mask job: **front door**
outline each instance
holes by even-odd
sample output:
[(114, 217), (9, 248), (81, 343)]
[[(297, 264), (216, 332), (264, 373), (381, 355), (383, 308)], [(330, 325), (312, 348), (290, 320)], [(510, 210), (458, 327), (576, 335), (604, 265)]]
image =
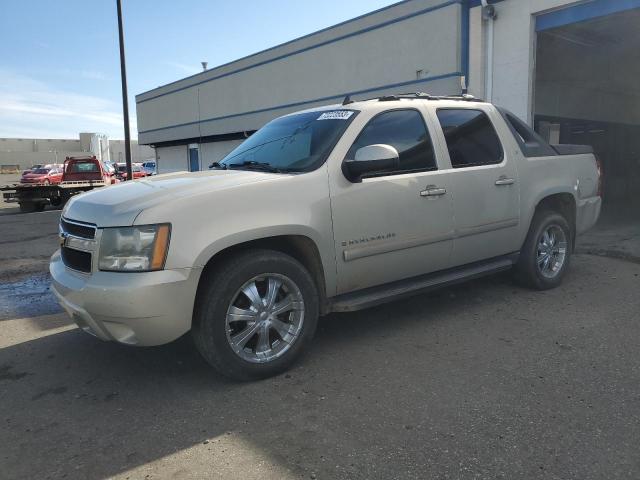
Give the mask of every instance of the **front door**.
[(392, 145), (399, 152), (400, 165), (398, 170), (364, 178), (359, 184), (346, 181), (338, 169), (331, 174), (341, 177), (332, 179), (331, 201), (338, 277), (338, 294), (395, 281), (446, 268), (449, 264), (452, 245), (452, 199), (449, 193), (452, 186), (450, 173), (438, 170), (433, 146), (422, 113), (415, 109), (384, 111), (373, 117), (363, 129), (347, 154), (347, 158), (353, 158), (357, 149), (374, 144)]
[(515, 158), (502, 145), (487, 112), (474, 108), (437, 108), (436, 116), (442, 130), (437, 132), (445, 145), (451, 162), (453, 187), (452, 191), (455, 227), (452, 256), (452, 266), (458, 266), (514, 252), (520, 248), (518, 231), (520, 208), (518, 179)]

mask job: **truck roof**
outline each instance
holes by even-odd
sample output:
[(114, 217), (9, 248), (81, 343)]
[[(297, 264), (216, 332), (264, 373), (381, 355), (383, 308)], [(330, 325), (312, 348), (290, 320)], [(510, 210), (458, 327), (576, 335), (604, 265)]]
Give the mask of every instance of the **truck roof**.
[(293, 112), (285, 116), (308, 112), (347, 109), (367, 110), (373, 108), (385, 102), (408, 102), (441, 103), (445, 106), (450, 106), (462, 103), (469, 104), (469, 106), (482, 104), (486, 105), (490, 103), (467, 94), (460, 95), (442, 96), (433, 95), (422, 92), (416, 92), (414, 93), (405, 93), (389, 95), (385, 95), (362, 100), (351, 100), (350, 96), (345, 97), (342, 103), (309, 108), (301, 111)]

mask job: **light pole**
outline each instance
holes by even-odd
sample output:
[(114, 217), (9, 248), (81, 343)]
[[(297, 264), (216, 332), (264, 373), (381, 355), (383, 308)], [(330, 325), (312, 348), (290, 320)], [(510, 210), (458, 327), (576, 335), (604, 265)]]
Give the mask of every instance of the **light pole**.
[(125, 157), (127, 174), (127, 180), (133, 180), (131, 156), (130, 131), (128, 104), (128, 98), (126, 74), (126, 68), (124, 44), (124, 39), (121, 0), (116, 0), (118, 21), (119, 35), (120, 62), (122, 91), (124, 126)]

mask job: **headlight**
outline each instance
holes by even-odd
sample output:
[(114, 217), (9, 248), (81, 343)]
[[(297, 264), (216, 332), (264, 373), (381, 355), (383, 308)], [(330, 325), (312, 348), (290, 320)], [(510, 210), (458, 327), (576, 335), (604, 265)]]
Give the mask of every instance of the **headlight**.
[(100, 241), (98, 266), (101, 271), (119, 271), (134, 272), (163, 270), (169, 245), (170, 229), (170, 224), (156, 225), (110, 228), (103, 229)]

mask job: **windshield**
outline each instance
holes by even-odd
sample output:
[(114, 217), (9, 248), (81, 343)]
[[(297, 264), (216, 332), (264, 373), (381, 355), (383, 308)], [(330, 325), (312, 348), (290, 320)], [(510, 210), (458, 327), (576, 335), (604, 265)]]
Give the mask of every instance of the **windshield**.
[(258, 166), (268, 166), (281, 171), (310, 171), (322, 164), (340, 137), (357, 113), (352, 110), (337, 110), (333, 111), (316, 111), (297, 114), (279, 118), (269, 123), (255, 133), (225, 157), (220, 164), (229, 168), (250, 168)]
[(39, 174), (47, 174), (49, 171), (49, 169), (41, 168), (37, 168), (32, 171), (32, 173)]

